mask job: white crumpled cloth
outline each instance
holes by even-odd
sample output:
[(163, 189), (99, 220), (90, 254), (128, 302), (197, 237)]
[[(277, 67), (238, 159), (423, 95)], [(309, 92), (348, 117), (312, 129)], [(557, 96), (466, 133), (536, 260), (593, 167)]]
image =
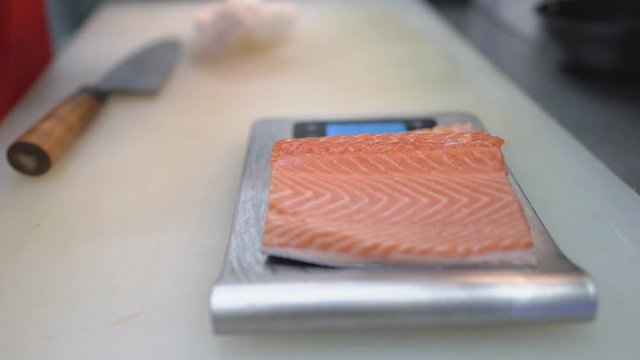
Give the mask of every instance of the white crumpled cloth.
[(214, 3), (209, 5), (198, 12), (195, 19), (195, 32), (192, 47), (195, 56), (199, 59), (211, 59), (243, 48), (272, 46), (280, 42), (292, 30), (296, 14), (296, 9), (294, 5), (287, 2), (275, 1), (245, 0), (227, 0)]

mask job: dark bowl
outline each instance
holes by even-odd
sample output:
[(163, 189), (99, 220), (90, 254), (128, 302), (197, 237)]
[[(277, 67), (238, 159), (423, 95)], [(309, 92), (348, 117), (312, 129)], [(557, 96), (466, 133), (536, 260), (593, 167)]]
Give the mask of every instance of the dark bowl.
[(602, 71), (617, 73), (640, 73), (640, 1), (620, 1), (556, 0), (545, 2), (537, 8), (547, 32), (559, 43), (564, 50), (568, 62), (572, 65)]

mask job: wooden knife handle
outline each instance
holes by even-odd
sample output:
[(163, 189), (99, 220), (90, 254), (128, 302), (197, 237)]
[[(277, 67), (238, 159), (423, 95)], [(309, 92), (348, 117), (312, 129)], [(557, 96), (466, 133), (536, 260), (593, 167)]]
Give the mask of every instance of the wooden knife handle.
[(48, 171), (64, 153), (87, 125), (107, 98), (107, 94), (100, 90), (89, 88), (83, 88), (64, 100), (21, 136), (10, 146), (7, 153), (8, 161), (17, 171), (29, 175), (41, 175)]

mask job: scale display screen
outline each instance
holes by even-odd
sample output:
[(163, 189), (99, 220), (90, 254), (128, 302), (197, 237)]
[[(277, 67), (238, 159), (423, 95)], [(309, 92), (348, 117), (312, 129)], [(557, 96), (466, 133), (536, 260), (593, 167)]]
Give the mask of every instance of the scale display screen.
[(403, 122), (393, 121), (395, 122), (373, 122), (351, 123), (330, 123), (325, 126), (325, 130), (326, 136), (345, 135), (368, 134), (375, 134), (394, 133), (407, 131), (407, 125)]
[(403, 118), (401, 119), (387, 119), (367, 121), (356, 121), (352, 120), (344, 121), (326, 121), (302, 122), (294, 124), (294, 137), (299, 138), (343, 135), (374, 134), (395, 133), (420, 129), (426, 129), (436, 127), (436, 120), (429, 118), (413, 118), (407, 119)]

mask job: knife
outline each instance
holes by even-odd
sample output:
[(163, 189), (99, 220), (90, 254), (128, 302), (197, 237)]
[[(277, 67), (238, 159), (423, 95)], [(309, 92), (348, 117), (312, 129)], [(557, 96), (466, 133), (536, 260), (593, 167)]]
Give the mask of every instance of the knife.
[(164, 39), (148, 46), (131, 55), (110, 71), (100, 82), (83, 87), (60, 103), (32, 127), (23, 134), (8, 148), (7, 155), (9, 163), (19, 172), (29, 175), (40, 175), (46, 173), (59, 159), (88, 124), (112, 93), (137, 94), (154, 94), (162, 87), (178, 59), (180, 45), (178, 41), (171, 39)]

